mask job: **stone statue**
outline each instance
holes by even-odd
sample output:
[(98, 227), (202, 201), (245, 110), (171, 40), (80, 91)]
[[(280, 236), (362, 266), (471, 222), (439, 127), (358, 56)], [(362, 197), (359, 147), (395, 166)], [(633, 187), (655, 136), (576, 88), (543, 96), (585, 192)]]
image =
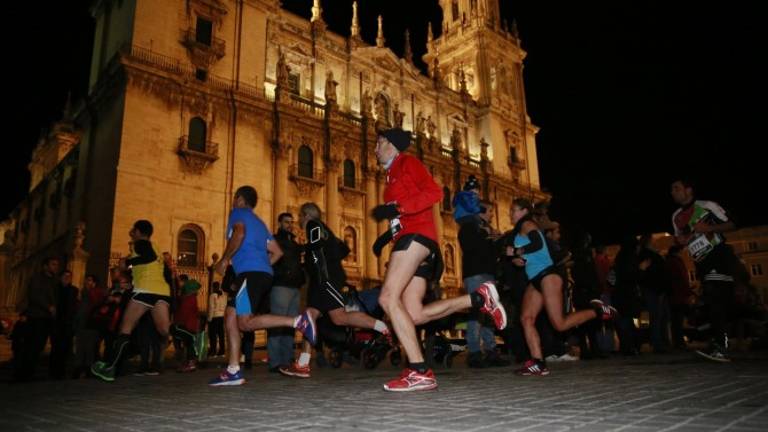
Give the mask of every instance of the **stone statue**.
[(279, 48), (277, 67), (277, 74), (276, 79), (278, 88), (283, 88), (287, 89), (289, 86), (289, 80), (290, 68), (287, 64), (284, 52)]
[(429, 115), (426, 121), (428, 133), (430, 138), (434, 138), (436, 137), (435, 133), (436, 129), (436, 125), (432, 120), (431, 115)]
[(389, 123), (386, 112), (387, 110), (387, 101), (385, 97), (380, 93), (376, 98), (374, 102), (374, 110), (377, 122), (378, 123), (384, 125), (389, 125)]
[(405, 114), (404, 112), (399, 111), (399, 104), (396, 102), (394, 105), (393, 114), (395, 127), (402, 128)]
[(337, 93), (336, 89), (338, 85), (338, 82), (334, 80), (333, 72), (329, 70), (326, 77), (325, 88), (325, 94), (326, 104), (332, 106), (336, 106), (337, 102)]
[(454, 149), (460, 150), (462, 149), (461, 144), (462, 142), (461, 133), (459, 129), (455, 124), (454, 127), (451, 133), (451, 139), (450, 137), (451, 147)]
[(84, 241), (85, 235), (85, 224), (82, 220), (76, 224), (74, 231), (73, 242), (73, 250), (81, 250)]
[(423, 115), (423, 111), (419, 111), (417, 115), (416, 122), (416, 133), (419, 135), (423, 135), (425, 131), (425, 123), (426, 121)]

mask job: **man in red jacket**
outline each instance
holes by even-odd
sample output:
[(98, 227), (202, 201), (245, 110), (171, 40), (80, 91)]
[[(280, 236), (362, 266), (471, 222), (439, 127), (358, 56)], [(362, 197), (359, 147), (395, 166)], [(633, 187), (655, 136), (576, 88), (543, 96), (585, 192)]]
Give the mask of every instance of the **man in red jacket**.
[(385, 203), (372, 209), (372, 216), (378, 221), (389, 219), (390, 229), (375, 242), (373, 251), (378, 255), (387, 241), (393, 241), (393, 246), (379, 302), (390, 318), (395, 332), (406, 353), (410, 365), (400, 376), (384, 385), (384, 390), (400, 392), (435, 389), (437, 385), (434, 373), (427, 367), (416, 335), (415, 326), (449, 315), (457, 311), (473, 307), (491, 315), (498, 330), (506, 327), (506, 315), (498, 300), (498, 293), (493, 283), (485, 282), (474, 293), (450, 299), (439, 300), (425, 305), (421, 304), (429, 281), (439, 281), (442, 270), (442, 262), (433, 215), (433, 205), (442, 199), (442, 192), (422, 163), (415, 157), (404, 153), (411, 141), (411, 134), (399, 128), (379, 131), (375, 153), (379, 163), (387, 170), (386, 185), (384, 192)]

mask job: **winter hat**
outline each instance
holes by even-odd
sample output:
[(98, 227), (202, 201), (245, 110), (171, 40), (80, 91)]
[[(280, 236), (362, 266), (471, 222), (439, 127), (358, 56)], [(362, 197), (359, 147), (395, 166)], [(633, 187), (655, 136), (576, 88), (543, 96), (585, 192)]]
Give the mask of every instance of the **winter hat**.
[(379, 132), (379, 135), (385, 138), (390, 142), (401, 152), (406, 150), (410, 146), (411, 142), (411, 133), (400, 128), (391, 128)]
[(480, 184), (478, 180), (474, 175), (470, 175), (463, 187), (463, 191), (469, 191), (475, 189), (480, 189)]

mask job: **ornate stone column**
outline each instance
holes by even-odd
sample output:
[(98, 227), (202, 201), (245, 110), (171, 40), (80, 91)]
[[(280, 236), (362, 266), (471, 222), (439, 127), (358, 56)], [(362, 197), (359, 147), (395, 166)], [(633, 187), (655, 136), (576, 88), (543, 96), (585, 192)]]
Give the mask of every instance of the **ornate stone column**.
[[(289, 175), (288, 152), (286, 147), (282, 145), (282, 149), (278, 151), (273, 150), (274, 172), (274, 177), (273, 218), (272, 223), (276, 223), (278, 215), (283, 212), (287, 211), (289, 190), (288, 191), (289, 181)], [(297, 218), (298, 214), (293, 216)]]
[(362, 251), (365, 257), (365, 276), (370, 279), (380, 279), (379, 265), (378, 258), (373, 254), (372, 249), (373, 244), (377, 238), (379, 233), (377, 229), (378, 225), (374, 220), (368, 217), (370, 210), (378, 204), (378, 198), (376, 186), (376, 176), (375, 172), (367, 172), (364, 179), (366, 195), (364, 201), (363, 215), (365, 222), (365, 250)]
[(338, 178), (339, 180), (339, 160), (333, 156), (325, 161), (326, 177), (326, 184), (325, 205), (327, 217), (326, 222), (331, 229), (337, 236), (341, 235), (339, 226), (340, 216)]

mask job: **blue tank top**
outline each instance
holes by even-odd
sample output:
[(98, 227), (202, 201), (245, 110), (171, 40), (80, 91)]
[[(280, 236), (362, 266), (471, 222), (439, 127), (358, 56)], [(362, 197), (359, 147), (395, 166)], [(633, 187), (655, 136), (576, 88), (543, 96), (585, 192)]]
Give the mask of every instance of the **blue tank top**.
[[(532, 253), (523, 255), (523, 257), (526, 261), (525, 268), (526, 274), (529, 280), (533, 279), (541, 273), (541, 272), (554, 264), (550, 255), (547, 245), (546, 239), (542, 238), (542, 248)], [(517, 234), (514, 239), (514, 247), (517, 249), (525, 246), (531, 243), (530, 239), (526, 236)], [(537, 231), (536, 235), (541, 235)]]

